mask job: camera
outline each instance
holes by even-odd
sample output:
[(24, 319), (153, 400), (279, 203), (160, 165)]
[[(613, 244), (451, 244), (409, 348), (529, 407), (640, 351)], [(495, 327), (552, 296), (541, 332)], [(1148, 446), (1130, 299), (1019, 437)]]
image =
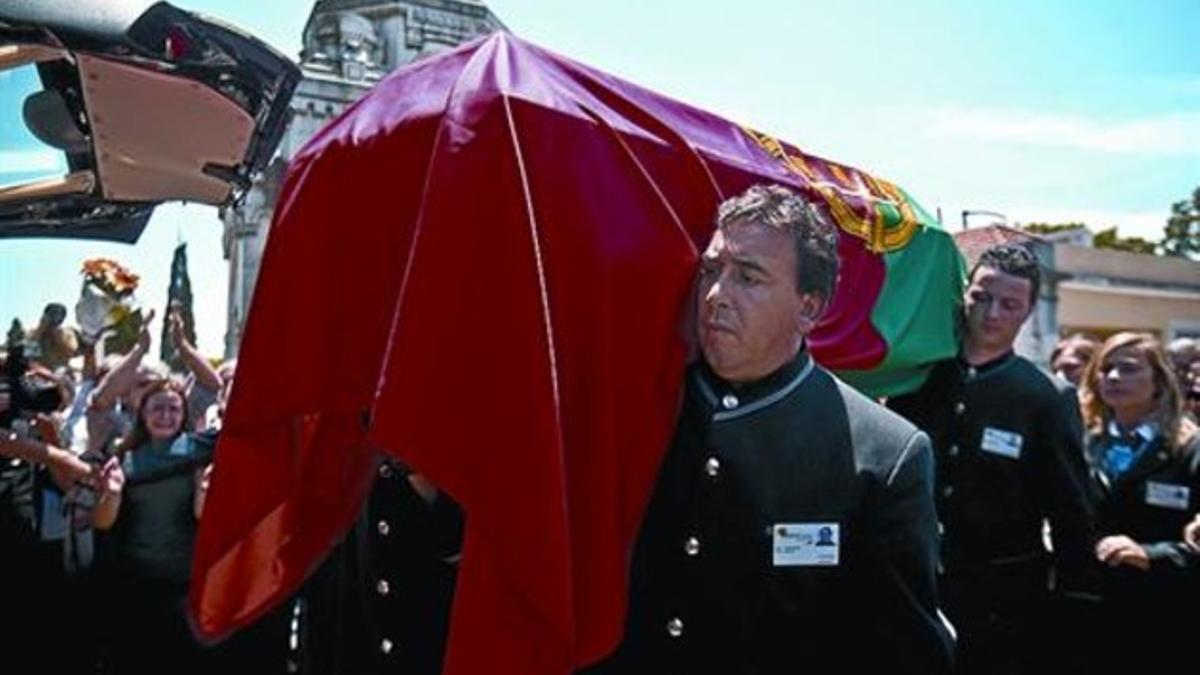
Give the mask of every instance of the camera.
[(29, 362), (26, 356), (26, 346), (22, 337), (19, 322), (14, 320), (13, 328), (8, 333), (7, 354), (3, 369), (0, 373), (0, 394), (7, 393), (9, 402), (7, 410), (0, 411), (0, 428), (10, 429), (16, 420), (32, 414), (53, 412), (59, 408), (62, 402), (60, 389), (55, 383), (43, 381), (29, 376)]

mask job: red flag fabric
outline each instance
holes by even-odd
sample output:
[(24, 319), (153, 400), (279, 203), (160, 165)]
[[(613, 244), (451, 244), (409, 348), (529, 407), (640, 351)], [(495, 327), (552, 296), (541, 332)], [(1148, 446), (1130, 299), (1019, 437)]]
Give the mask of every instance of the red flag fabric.
[[(372, 448), (399, 457), (453, 495), (466, 511), (466, 531), (445, 673), (562, 674), (601, 658), (617, 644), (624, 619), (627, 565), (633, 541), (676, 417), (690, 335), (688, 316), (698, 246), (707, 241), (717, 203), (757, 182), (781, 182), (821, 199), (821, 191), (778, 162), (742, 127), (595, 71), (501, 33), (408, 67), (388, 78), (316, 136), (293, 161), (275, 215), (241, 352), (240, 366), (196, 547), (191, 603), (198, 630), (214, 638), (251, 621), (296, 588), (349, 526), (369, 486)], [(821, 342), (825, 355), (849, 364), (877, 359), (883, 343), (868, 321), (882, 268), (862, 238), (843, 232), (840, 252), (856, 264), (821, 330), (846, 338)], [(869, 218), (869, 194), (844, 203)]]

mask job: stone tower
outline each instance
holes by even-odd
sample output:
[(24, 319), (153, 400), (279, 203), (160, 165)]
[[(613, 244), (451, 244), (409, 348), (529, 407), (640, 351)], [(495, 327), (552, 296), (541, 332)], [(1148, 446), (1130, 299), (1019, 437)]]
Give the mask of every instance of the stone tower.
[(293, 117), (272, 163), (260, 174), (239, 204), (221, 210), (225, 256), (229, 263), (229, 287), (225, 357), (236, 356), (274, 209), (289, 160), (316, 132), (392, 70), (404, 64), (505, 27), (481, 1), (462, 0), (317, 0), (305, 27), (300, 61), (303, 77), (291, 101)]

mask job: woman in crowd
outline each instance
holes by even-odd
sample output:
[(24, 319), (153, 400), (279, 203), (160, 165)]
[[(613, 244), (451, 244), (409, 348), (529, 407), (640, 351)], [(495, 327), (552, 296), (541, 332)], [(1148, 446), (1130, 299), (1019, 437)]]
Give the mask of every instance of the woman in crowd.
[(1119, 333), (1106, 340), (1085, 372), (1081, 393), (1089, 456), (1102, 497), (1097, 509), (1097, 526), (1100, 536), (1094, 552), (1103, 565), (1102, 584), (1105, 605), (1100, 653), (1096, 661), (1115, 672), (1133, 668), (1141, 671), (1178, 662), (1178, 649), (1191, 628), (1169, 609), (1188, 598), (1200, 597), (1200, 572), (1182, 539), (1185, 526), (1200, 506), (1200, 441), (1196, 425), (1184, 415), (1180, 393), (1174, 375), (1157, 340), (1146, 334)]
[(204, 471), (212, 456), (212, 439), (187, 433), (188, 425), (187, 401), (182, 387), (168, 379), (149, 386), (140, 400), (135, 427), (120, 443), (116, 454), (106, 462), (100, 473), (100, 495), (92, 516), (96, 529), (109, 531), (107, 543), (111, 575), (108, 585), (113, 594), (110, 606), (120, 608), (121, 622), (111, 639), (113, 673), (163, 672), (201, 672), (202, 653), (193, 641), (184, 610), (196, 527), (205, 496)]
[(1083, 333), (1073, 333), (1059, 341), (1052, 352), (1050, 358), (1050, 364), (1055, 374), (1062, 377), (1078, 388), (1086, 367), (1099, 345), (1098, 340)]

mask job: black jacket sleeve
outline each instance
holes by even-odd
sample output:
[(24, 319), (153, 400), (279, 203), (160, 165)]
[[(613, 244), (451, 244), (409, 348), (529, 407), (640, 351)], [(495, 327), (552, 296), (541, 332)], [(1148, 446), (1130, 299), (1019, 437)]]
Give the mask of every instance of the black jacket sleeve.
[(862, 618), (878, 623), (873, 634), (893, 644), (881, 645), (896, 658), (894, 673), (950, 673), (952, 664), (953, 639), (948, 626), (939, 611), (936, 584), (939, 545), (934, 498), (934, 479), (933, 456), (928, 437), (923, 432), (914, 432), (907, 442), (905, 449), (879, 489), (869, 541), (873, 541), (884, 572), (890, 579), (884, 579), (886, 592), (880, 594), (881, 607)]
[(1039, 454), (1033, 470), (1035, 480), (1040, 482), (1038, 493), (1050, 523), (1059, 591), (1088, 591), (1094, 587), (1094, 564), (1092, 552), (1097, 539), (1095, 524), (1096, 494), (1090, 489), (1089, 472), (1085, 453), (1078, 404), (1073, 388), (1065, 388), (1060, 393), (1057, 406), (1047, 405), (1042, 414), (1041, 425), (1046, 443), (1046, 452)]

